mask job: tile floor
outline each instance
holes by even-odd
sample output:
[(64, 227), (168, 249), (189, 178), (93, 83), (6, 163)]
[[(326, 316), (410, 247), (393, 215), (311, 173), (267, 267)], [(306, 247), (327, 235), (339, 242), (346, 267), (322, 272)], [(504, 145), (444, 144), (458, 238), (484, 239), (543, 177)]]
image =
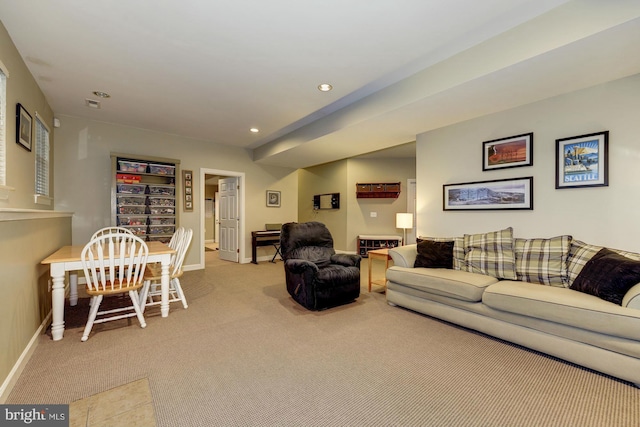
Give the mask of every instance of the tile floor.
[(70, 414), (70, 427), (156, 427), (155, 414), (147, 378), (123, 385), (71, 403), (69, 408)]

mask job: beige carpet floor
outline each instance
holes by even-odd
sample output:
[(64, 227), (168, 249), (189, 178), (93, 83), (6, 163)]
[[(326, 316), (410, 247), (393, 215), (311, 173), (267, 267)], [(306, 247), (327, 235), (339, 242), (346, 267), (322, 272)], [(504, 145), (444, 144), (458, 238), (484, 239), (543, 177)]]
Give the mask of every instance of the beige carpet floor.
[(217, 260), (217, 252), (207, 252), (207, 269), (185, 273), (182, 282), (189, 301), (188, 310), (173, 304), (169, 318), (161, 318), (155, 307), (146, 312), (148, 327), (142, 330), (133, 320), (98, 325), (87, 342), (80, 342), (85, 313), (67, 309), (69, 326), (62, 341), (54, 342), (45, 334), (6, 403), (69, 403), (136, 380), (148, 378), (158, 426), (591, 426), (640, 426), (640, 390), (624, 382), (462, 328), (386, 304), (384, 293), (367, 291), (364, 276), (361, 296), (355, 303), (320, 312), (310, 312), (295, 303), (285, 292), (283, 262), (240, 265)]

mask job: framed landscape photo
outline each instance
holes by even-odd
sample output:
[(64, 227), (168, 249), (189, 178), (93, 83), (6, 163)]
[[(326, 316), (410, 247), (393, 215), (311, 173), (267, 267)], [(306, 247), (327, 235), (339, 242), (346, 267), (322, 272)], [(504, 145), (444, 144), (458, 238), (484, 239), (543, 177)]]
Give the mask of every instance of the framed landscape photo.
[(282, 192), (278, 191), (267, 190), (266, 193), (266, 206), (269, 207), (280, 207), (281, 203), (281, 193)]
[(16, 142), (29, 151), (33, 150), (32, 149), (32, 117), (22, 105), (19, 102), (16, 106)]
[(492, 140), (483, 142), (483, 171), (498, 169), (509, 168), (533, 165), (533, 133), (524, 134)]
[(506, 179), (443, 185), (443, 211), (477, 210), (533, 210), (533, 177), (524, 177), (522, 178)]
[(556, 139), (556, 189), (608, 186), (608, 141), (609, 131), (595, 133), (560, 139)]

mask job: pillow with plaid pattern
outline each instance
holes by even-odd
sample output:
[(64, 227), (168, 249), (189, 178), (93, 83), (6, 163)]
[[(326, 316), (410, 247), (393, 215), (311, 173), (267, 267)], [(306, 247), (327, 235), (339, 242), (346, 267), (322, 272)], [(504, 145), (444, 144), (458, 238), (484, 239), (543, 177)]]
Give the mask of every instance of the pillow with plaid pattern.
[(513, 228), (509, 227), (503, 230), (482, 234), (464, 235), (464, 248), (465, 254), (463, 270), (475, 273), (479, 273), (502, 279), (516, 280), (515, 259), (513, 236)]
[(567, 261), (572, 238), (568, 234), (547, 239), (543, 238), (525, 239), (516, 238), (515, 243), (516, 275), (518, 280), (528, 282), (559, 287), (569, 287)]

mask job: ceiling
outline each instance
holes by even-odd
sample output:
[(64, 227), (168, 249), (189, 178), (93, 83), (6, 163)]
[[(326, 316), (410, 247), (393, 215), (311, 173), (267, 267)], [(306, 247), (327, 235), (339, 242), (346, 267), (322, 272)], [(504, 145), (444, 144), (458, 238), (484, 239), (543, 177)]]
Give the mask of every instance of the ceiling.
[[(248, 149), (257, 163), (297, 168), (306, 167), (372, 152), (393, 157), (392, 147), (405, 145), (395, 156), (405, 156), (418, 133), (640, 72), (640, 55), (636, 55), (640, 34), (640, 3), (636, 0), (482, 0), (215, 0), (132, 0), (124, 2), (103, 2), (83, 0), (0, 0), (0, 18), (57, 117), (74, 116), (188, 137)], [(320, 92), (316, 87), (323, 82), (333, 85), (332, 92)], [(92, 91), (105, 91), (112, 96), (106, 100), (96, 97)], [(100, 109), (85, 106), (86, 99), (100, 101)], [(255, 126), (260, 133), (248, 131)]]

